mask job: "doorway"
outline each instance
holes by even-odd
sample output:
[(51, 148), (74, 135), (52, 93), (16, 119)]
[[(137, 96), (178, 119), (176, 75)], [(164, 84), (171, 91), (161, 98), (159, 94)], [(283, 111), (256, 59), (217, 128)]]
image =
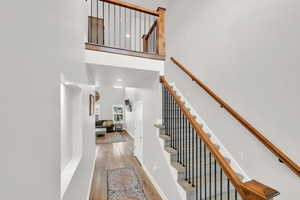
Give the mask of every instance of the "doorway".
[(143, 103), (142, 101), (138, 101), (135, 106), (135, 122), (134, 145), (134, 155), (136, 156), (140, 163), (143, 163)]

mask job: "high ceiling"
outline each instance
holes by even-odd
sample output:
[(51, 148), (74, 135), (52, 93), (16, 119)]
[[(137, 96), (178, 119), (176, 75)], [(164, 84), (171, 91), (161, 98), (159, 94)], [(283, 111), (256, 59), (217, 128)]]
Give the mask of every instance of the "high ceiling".
[(100, 86), (104, 85), (105, 86), (116, 86), (129, 87), (133, 87), (137, 88), (146, 86), (145, 84), (156, 79), (158, 80), (159, 75), (158, 72), (149, 71), (124, 68), (108, 66), (102, 66), (98, 65), (88, 64), (87, 67), (88, 75), (89, 79), (89, 83), (95, 85)]

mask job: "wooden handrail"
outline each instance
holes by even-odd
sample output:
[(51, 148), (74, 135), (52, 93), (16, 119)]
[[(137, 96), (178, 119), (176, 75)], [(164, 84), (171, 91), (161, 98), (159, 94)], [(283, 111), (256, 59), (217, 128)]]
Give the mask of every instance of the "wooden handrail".
[(155, 20), (147, 34), (145, 34), (142, 36), (143, 46), (143, 50), (144, 52), (148, 52), (148, 40), (150, 36), (156, 28), (156, 35), (155, 48), (155, 52), (159, 55), (165, 57), (166, 53), (166, 48), (165, 29), (165, 15), (166, 9), (164, 8), (159, 7), (157, 10), (159, 14), (158, 18)]
[(148, 32), (149, 33), (147, 33), (142, 36), (143, 48), (143, 52), (148, 53), (149, 49), (148, 48), (149, 45), (148, 40), (150, 36), (153, 32), (157, 26), (158, 21), (156, 19), (151, 26)]
[(155, 20), (151, 26), (148, 32), (149, 33), (144, 34), (143, 37), (145, 40), (148, 40), (150, 36), (154, 30), (157, 25), (157, 20)]
[(154, 10), (152, 10), (145, 8), (142, 7), (137, 5), (125, 2), (118, 0), (99, 0), (102, 1), (116, 5), (122, 6), (127, 8), (142, 12), (150, 14), (155, 16), (159, 16), (159, 12)]
[(172, 96), (176, 103), (182, 111), (184, 115), (199, 136), (210, 151), (215, 159), (223, 170), (231, 182), (244, 200), (266, 200), (271, 199), (275, 196), (279, 195), (279, 192), (254, 180), (244, 183), (239, 179), (237, 175), (222, 155), (216, 148), (215, 146), (204, 132), (196, 120), (195, 120), (176, 94), (175, 93), (166, 80), (164, 76), (161, 76), (160, 79), (161, 84), (165, 87), (171, 96)]
[(299, 178), (300, 176), (300, 167), (278, 148), (265, 137), (255, 128), (239, 114), (231, 107), (226, 103), (210, 89), (203, 83), (197, 78), (180, 63), (175, 59), (176, 58), (171, 57), (171, 60), (184, 72), (195, 82), (202, 88), (214, 99), (220, 104), (220, 106), (226, 110), (237, 120), (253, 135), (262, 143), (283, 163), (295, 173)]

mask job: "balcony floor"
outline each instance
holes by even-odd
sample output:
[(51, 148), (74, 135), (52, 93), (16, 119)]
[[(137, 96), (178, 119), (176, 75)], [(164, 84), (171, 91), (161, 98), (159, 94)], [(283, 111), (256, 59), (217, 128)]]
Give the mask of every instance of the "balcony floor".
[(105, 52), (110, 53), (119, 54), (123, 55), (139, 57), (144, 58), (160, 60), (165, 60), (165, 58), (166, 57), (151, 53), (146, 53), (135, 51), (123, 49), (111, 47), (109, 47), (101, 45), (89, 43), (86, 43), (85, 46), (86, 49), (89, 50)]

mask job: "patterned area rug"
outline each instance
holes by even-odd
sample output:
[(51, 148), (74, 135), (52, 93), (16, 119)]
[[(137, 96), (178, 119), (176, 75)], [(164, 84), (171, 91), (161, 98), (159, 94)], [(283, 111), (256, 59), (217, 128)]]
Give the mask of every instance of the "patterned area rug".
[(112, 133), (111, 135), (103, 136), (108, 138), (104, 140), (106, 141), (98, 141), (98, 139), (96, 139), (96, 144), (110, 144), (114, 143), (125, 142), (125, 140), (123, 136), (119, 133)]
[(132, 168), (119, 168), (121, 169), (116, 169), (108, 170), (108, 200), (146, 200), (146, 198), (144, 192), (136, 175), (136, 174)]

